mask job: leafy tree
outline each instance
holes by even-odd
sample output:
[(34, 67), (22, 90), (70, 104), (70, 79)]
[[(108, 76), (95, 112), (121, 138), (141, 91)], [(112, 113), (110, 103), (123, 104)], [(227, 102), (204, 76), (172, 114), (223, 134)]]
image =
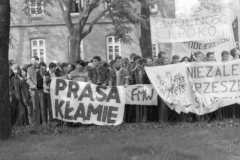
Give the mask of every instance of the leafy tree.
[[(127, 43), (131, 43), (131, 38), (128, 34), (133, 30), (130, 24), (141, 25), (141, 31), (142, 35), (140, 41), (143, 57), (151, 56), (151, 48), (150, 27), (149, 20), (150, 14), (147, 0), (83, 0), (82, 3), (78, 3), (78, 10), (79, 8), (78, 16), (76, 22), (72, 20), (71, 13), (73, 5), (75, 0), (57, 0), (58, 3), (61, 9), (62, 13), (66, 26), (68, 30), (70, 42), (70, 52), (71, 62), (75, 61), (76, 59), (80, 59), (80, 46), (81, 42), (84, 38), (90, 34), (95, 24), (102, 19), (107, 20), (111, 20), (113, 25), (112, 33), (108, 33), (120, 38), (122, 42)], [(53, 5), (50, 0), (42, 0), (38, 0), (38, 4), (43, 2), (44, 6), (49, 4)], [(29, 13), (28, 4), (24, 9), (25, 13)], [(25, 0), (25, 3), (27, 3), (35, 0)], [(107, 7), (104, 7), (104, 3), (108, 3)], [(50, 15), (51, 14), (46, 11), (46, 14)], [(137, 9), (141, 6), (141, 10)], [(76, 17), (73, 18), (76, 19)]]
[(1, 0), (0, 3), (0, 18), (1, 16), (0, 23), (0, 55), (1, 53), (0, 60), (0, 65), (1, 63), (0, 72), (0, 89), (1, 87), (0, 94), (0, 139), (6, 139), (10, 137), (11, 131), (11, 115), (9, 99), (9, 80), (8, 82), (9, 77), (9, 73), (8, 54), (9, 41), (10, 21), (10, 1), (8, 0)]

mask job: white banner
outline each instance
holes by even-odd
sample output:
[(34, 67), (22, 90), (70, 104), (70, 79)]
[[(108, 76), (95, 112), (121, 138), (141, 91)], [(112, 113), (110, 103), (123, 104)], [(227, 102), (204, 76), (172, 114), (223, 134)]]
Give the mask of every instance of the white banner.
[(126, 104), (137, 105), (157, 105), (157, 94), (155, 90), (152, 85), (144, 85), (138, 84), (140, 85), (131, 85), (126, 88), (125, 87)]
[(178, 113), (183, 112), (187, 113), (190, 112), (200, 115), (212, 112), (216, 110), (221, 107), (240, 102), (240, 60), (236, 60), (231, 62), (223, 63), (219, 62), (205, 63), (182, 63), (171, 65), (155, 67), (149, 67), (145, 68), (148, 76), (154, 87), (160, 96), (170, 108), (176, 110)]
[(53, 78), (51, 84), (51, 98), (52, 104), (53, 118), (54, 118), (68, 122), (79, 122), (83, 124), (109, 125), (118, 125), (122, 123), (124, 114), (125, 100), (124, 91), (123, 87), (103, 87), (88, 83), (73, 81), (66, 80), (57, 78)]
[(152, 43), (155, 44), (161, 43), (178, 42), (194, 41), (205, 40), (209, 40), (219, 38), (225, 38), (232, 37), (233, 33), (232, 34), (232, 29), (230, 19), (225, 13), (220, 14), (206, 15), (200, 17), (196, 17), (189, 19), (177, 19), (163, 18), (156, 16), (151, 16), (150, 20), (151, 22), (151, 29)]

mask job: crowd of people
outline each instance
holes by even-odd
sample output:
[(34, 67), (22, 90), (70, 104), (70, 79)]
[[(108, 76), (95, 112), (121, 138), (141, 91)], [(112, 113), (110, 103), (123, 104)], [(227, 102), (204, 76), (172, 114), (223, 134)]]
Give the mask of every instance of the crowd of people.
[[(98, 85), (105, 86), (125, 86), (137, 84), (151, 84), (144, 69), (145, 66), (155, 66), (173, 64), (184, 62), (190, 62), (194, 61), (198, 62), (211, 61), (216, 61), (214, 54), (214, 52), (209, 52), (205, 55), (201, 52), (196, 52), (190, 57), (183, 57), (182, 59), (177, 55), (172, 56), (172, 60), (166, 57), (167, 54), (161, 51), (158, 55), (151, 58), (144, 59), (138, 55), (134, 53), (131, 54), (130, 59), (118, 56), (109, 63), (102, 61), (100, 56), (94, 56), (90, 62), (85, 62), (81, 60), (76, 61), (74, 64), (51, 62), (48, 66), (43, 62), (39, 62), (39, 58), (35, 56), (31, 58), (31, 64), (25, 65), (21, 67), (13, 61), (10, 61), (10, 71), (9, 75), (10, 83), (10, 91), (12, 115), (12, 125), (29, 125), (33, 126), (46, 125), (62, 125), (65, 124), (53, 119), (51, 105), (50, 88), (51, 78), (56, 77), (77, 81), (88, 82)], [(159, 106), (132, 106), (126, 105), (124, 119), (125, 122), (135, 122), (158, 121), (166, 116), (166, 120), (173, 119), (181, 119), (186, 116), (177, 115), (175, 112), (169, 110), (159, 97)], [(221, 54), (223, 62), (229, 61), (231, 55), (235, 59), (239, 59), (239, 51), (233, 48), (230, 52), (224, 50)]]

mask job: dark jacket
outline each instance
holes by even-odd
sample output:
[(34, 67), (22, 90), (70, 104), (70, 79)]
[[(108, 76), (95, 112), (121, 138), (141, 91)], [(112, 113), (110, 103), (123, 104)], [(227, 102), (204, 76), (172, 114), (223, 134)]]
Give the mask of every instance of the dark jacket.
[(98, 85), (107, 84), (109, 80), (109, 72), (107, 68), (101, 66), (101, 67), (97, 69), (98, 68), (93, 68), (89, 70), (88, 74), (88, 78), (91, 83)]
[(10, 83), (12, 93), (15, 97), (15, 98), (23, 103), (23, 104), (28, 105), (30, 104), (30, 99), (29, 101), (30, 95), (29, 97), (28, 87), (26, 81), (24, 79), (17, 75), (14, 75), (11, 79)]

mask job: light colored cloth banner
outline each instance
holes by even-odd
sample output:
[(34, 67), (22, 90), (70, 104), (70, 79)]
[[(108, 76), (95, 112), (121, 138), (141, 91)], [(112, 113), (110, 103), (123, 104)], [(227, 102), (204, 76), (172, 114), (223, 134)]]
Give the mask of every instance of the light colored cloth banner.
[(51, 98), (52, 104), (53, 118), (54, 118), (68, 122), (79, 122), (83, 124), (109, 125), (118, 125), (122, 123), (123, 119), (125, 102), (124, 91), (123, 87), (103, 87), (88, 83), (73, 81), (66, 80), (57, 78), (53, 78), (51, 84)]
[(192, 41), (180, 43), (173, 43), (172, 46), (172, 53), (173, 55), (177, 55), (181, 58), (185, 57), (191, 57), (191, 54), (196, 53), (194, 52), (200, 51), (204, 54), (206, 55), (208, 51), (209, 52), (214, 52), (215, 57), (217, 61), (221, 61), (222, 59), (221, 55), (222, 51), (229, 51), (234, 48), (236, 47), (233, 37), (231, 38), (222, 38), (211, 41)]
[(201, 115), (212, 112), (218, 109), (218, 108), (240, 102), (240, 60), (233, 61), (224, 63), (220, 62), (204, 63), (181, 63), (172, 65), (153, 67), (149, 67), (145, 68), (146, 71), (149, 78), (157, 92), (164, 101), (171, 109), (175, 110), (179, 113), (182, 112), (186, 113), (191, 112), (196, 114)]
[(141, 85), (130, 85), (126, 88), (125, 89), (126, 104), (137, 105), (157, 105), (157, 94), (155, 90), (152, 85), (143, 85), (139, 84)]
[(200, 17), (194, 17), (190, 19), (178, 19), (162, 18), (158, 16), (151, 16), (150, 20), (151, 24), (151, 29), (152, 43), (155, 44), (162, 43), (177, 42), (196, 41), (209, 39), (208, 40), (219, 38), (225, 38), (232, 37), (233, 35), (232, 28), (229, 16), (225, 13), (220, 13), (222, 14), (217, 14), (198, 16)]

